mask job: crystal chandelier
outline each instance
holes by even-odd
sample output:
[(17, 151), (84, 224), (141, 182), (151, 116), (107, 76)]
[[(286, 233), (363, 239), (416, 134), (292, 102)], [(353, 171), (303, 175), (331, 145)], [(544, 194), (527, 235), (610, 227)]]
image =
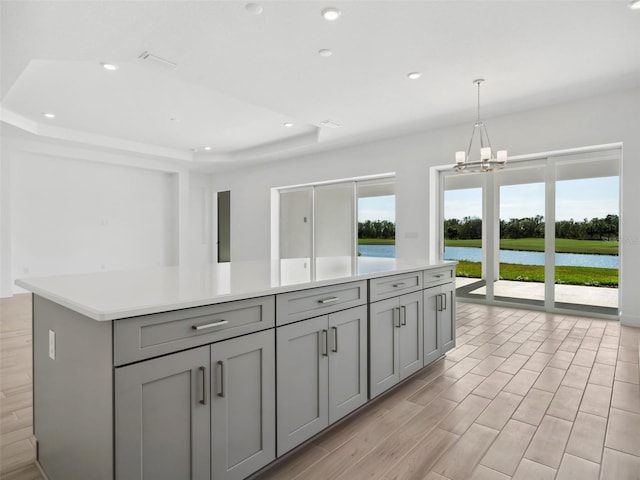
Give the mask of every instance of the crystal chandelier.
[[(494, 157), (487, 131), (485, 126), (480, 117), (480, 86), (484, 81), (484, 79), (477, 79), (472, 82), (477, 85), (478, 91), (478, 110), (477, 119), (474, 125), (467, 152), (459, 151), (455, 155), (456, 163), (453, 169), (457, 172), (465, 172), (469, 173), (476, 172), (486, 172), (503, 169), (507, 161), (507, 150), (499, 150)], [(479, 157), (472, 159), (471, 152), (476, 134), (476, 132), (479, 138)]]

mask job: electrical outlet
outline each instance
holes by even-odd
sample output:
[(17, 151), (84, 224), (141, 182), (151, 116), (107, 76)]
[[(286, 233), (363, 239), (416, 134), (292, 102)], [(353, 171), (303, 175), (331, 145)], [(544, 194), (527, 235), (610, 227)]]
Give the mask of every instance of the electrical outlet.
[(49, 357), (53, 360), (55, 360), (55, 332), (51, 330), (49, 330)]

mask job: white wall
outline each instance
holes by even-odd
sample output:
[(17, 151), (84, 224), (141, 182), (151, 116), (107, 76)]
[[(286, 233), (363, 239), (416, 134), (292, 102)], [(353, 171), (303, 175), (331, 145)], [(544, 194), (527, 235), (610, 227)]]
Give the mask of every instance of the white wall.
[(116, 270), (175, 265), (179, 262), (206, 262), (210, 258), (211, 224), (207, 222), (210, 178), (208, 174), (190, 173), (187, 169), (167, 162), (34, 138), (29, 140), (3, 135), (0, 177), (0, 267), (0, 297), (23, 291), (13, 284), (16, 278), (107, 270)]
[[(232, 193), (231, 227), (234, 260), (267, 260), (270, 255), (270, 188), (391, 172), (396, 172), (397, 257), (427, 260), (429, 235), (429, 167), (453, 163), (454, 152), (467, 146), (470, 123), (363, 145), (289, 159), (214, 176), (213, 189), (228, 188)], [(486, 119), (494, 147), (507, 148), (510, 155), (522, 155), (618, 142), (623, 142), (623, 166), (621, 220), (621, 319), (623, 323), (640, 325), (640, 297), (635, 293), (640, 287), (640, 219), (636, 212), (640, 199), (640, 189), (636, 187), (640, 177), (640, 88), (636, 88), (543, 108)]]

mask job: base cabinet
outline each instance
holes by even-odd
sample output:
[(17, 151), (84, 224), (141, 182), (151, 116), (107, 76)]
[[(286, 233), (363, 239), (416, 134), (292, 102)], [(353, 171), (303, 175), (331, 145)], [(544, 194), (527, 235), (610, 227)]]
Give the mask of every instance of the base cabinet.
[(424, 290), (424, 362), (425, 366), (442, 356), (449, 350), (455, 347), (455, 285), (451, 282), (435, 287), (429, 288)]
[(277, 328), (277, 426), (278, 456), (283, 454), (324, 429), (330, 424), (367, 402), (367, 324), (366, 307), (362, 306), (282, 326)]
[(275, 459), (275, 335), (273, 329), (218, 343), (211, 346), (212, 393), (211, 398), (211, 462), (212, 480), (242, 480)]
[(116, 395), (116, 475), (118, 479), (181, 480), (205, 479), (226, 480), (241, 480), (275, 459), (275, 335), (273, 329), (154, 359), (116, 369), (115, 379)]
[(422, 290), (393, 298), (372, 303), (370, 309), (370, 397), (373, 398), (423, 367), (423, 321)]
[(210, 479), (210, 407), (207, 388), (210, 356), (210, 348), (206, 346), (116, 369), (115, 375), (116, 402), (115, 407), (115, 463), (117, 479), (172, 480)]

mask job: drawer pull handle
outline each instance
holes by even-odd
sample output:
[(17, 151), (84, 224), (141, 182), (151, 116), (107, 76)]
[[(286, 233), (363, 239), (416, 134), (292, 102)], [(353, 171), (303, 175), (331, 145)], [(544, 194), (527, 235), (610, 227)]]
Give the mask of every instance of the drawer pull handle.
[(218, 397), (224, 398), (225, 397), (225, 393), (224, 389), (225, 385), (225, 371), (224, 362), (222, 361), (217, 361), (218, 366), (219, 364), (220, 370), (220, 389), (218, 393), (217, 392)]
[(318, 303), (322, 304), (326, 304), (335, 302), (335, 301), (339, 300), (339, 297), (329, 297), (329, 298), (318, 300)]
[(399, 282), (401, 283), (397, 283), (392, 285), (394, 288), (398, 288), (403, 287), (407, 284), (403, 282)]
[(332, 352), (337, 353), (338, 351), (338, 328), (334, 326), (335, 327), (331, 327), (333, 331), (333, 337), (334, 343), (333, 347)]
[(206, 367), (204, 366), (200, 366), (199, 369), (202, 375), (202, 396), (200, 402), (203, 406), (207, 404), (207, 399), (206, 372)]
[(197, 331), (216, 327), (225, 325), (229, 322), (226, 320), (216, 322), (212, 323), (203, 325), (197, 325), (192, 326), (192, 329)]
[(442, 273), (440, 274), (435, 274), (434, 277), (439, 278), (443, 277), (445, 275)]
[(322, 331), (322, 355), (324, 356), (328, 356), (328, 332), (325, 328)]

